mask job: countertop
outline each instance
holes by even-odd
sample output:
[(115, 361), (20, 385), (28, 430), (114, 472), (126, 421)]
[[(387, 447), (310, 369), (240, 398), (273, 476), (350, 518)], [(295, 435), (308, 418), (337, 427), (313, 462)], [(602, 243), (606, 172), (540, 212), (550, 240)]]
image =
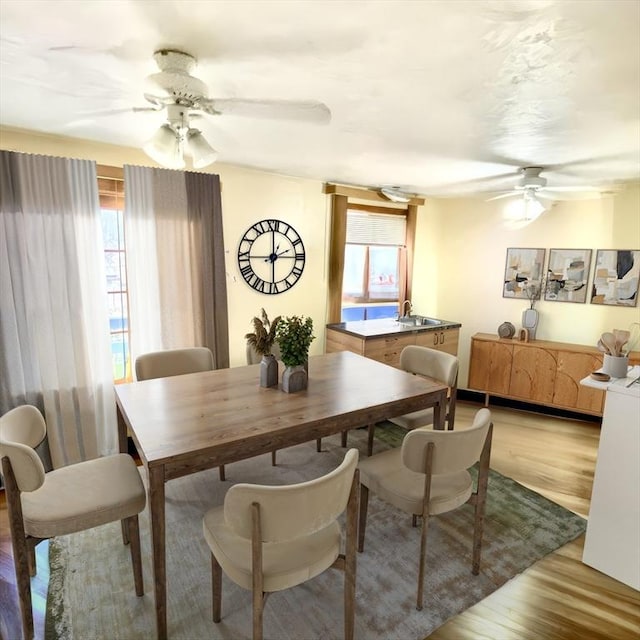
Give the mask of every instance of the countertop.
[(626, 378), (613, 378), (607, 381), (597, 381), (588, 376), (581, 380), (580, 384), (586, 386), (603, 390), (621, 393), (627, 395), (636, 396), (640, 395), (640, 366), (629, 367)]
[(408, 325), (402, 324), (391, 318), (386, 318), (382, 319), (363, 320), (330, 324), (326, 325), (328, 329), (331, 329), (352, 335), (362, 338), (367, 338), (398, 334), (414, 334), (420, 332), (439, 331), (461, 327), (461, 323), (443, 320), (439, 321), (443, 324), (433, 325)]

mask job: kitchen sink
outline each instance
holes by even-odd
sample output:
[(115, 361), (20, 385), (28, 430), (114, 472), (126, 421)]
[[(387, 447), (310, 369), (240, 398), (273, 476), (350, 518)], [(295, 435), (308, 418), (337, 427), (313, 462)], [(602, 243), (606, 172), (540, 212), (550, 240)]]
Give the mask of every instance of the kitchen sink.
[(444, 321), (428, 317), (417, 315), (412, 315), (408, 316), (399, 317), (398, 322), (410, 326), (438, 326), (444, 324)]

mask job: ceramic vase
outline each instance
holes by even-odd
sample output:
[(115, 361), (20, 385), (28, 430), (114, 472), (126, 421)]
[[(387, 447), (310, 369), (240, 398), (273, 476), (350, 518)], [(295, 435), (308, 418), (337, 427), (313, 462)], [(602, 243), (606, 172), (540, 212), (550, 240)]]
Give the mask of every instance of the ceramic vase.
[(539, 317), (538, 311), (534, 309), (530, 308), (524, 311), (522, 317), (522, 328), (527, 329), (528, 335), (530, 340), (534, 340), (536, 335), (536, 331), (538, 323)]
[(278, 385), (278, 362), (274, 355), (269, 354), (267, 355), (263, 355), (260, 364), (260, 387), (273, 387)]
[(291, 367), (286, 367), (283, 374), (282, 383), (282, 390), (288, 393), (294, 393), (306, 389), (308, 384), (308, 376), (304, 364)]

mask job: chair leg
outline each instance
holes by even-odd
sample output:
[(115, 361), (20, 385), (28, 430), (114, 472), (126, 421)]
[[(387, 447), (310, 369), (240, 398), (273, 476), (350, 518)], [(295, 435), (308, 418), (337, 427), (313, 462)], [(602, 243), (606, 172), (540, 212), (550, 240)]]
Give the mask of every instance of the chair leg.
[(37, 565), (35, 549), (35, 543), (31, 543), (27, 542), (27, 557), (28, 561), (29, 573), (30, 577), (35, 577), (37, 573)]
[(345, 640), (353, 640), (354, 636), (355, 604), (356, 574), (356, 552), (358, 521), (358, 503), (359, 471), (355, 470), (347, 506), (346, 523), (344, 578), (344, 634)]
[(475, 501), (473, 550), (472, 555), (472, 571), (473, 575), (478, 575), (480, 566), (481, 549), (488, 482), (493, 426), (493, 424), (490, 424), (485, 443), (480, 458), (476, 493), (474, 497)]
[(423, 514), (422, 519), (421, 539), (420, 548), (419, 567), (418, 578), (417, 599), (416, 606), (417, 610), (422, 610), (423, 606), (423, 596), (424, 584), (425, 566), (427, 543), (427, 533), (429, 521), (429, 514)]
[(224, 465), (220, 465), (219, 468), (219, 477), (220, 481), (224, 481), (226, 480), (225, 467)]
[(347, 446), (347, 431), (342, 431), (341, 434), (341, 446), (344, 448), (348, 447)]
[(364, 543), (368, 503), (369, 490), (364, 484), (360, 484), (359, 520), (358, 525), (358, 551), (363, 552)]
[(26, 546), (21, 554), (17, 548), (19, 545), (14, 544), (14, 563), (17, 581), (17, 585), (20, 604), (23, 632), (25, 640), (31, 640), (34, 636), (34, 629), (30, 580)]
[(417, 527), (418, 516), (416, 514), (412, 514), (412, 527)]
[(212, 579), (212, 601), (213, 621), (216, 623), (220, 622), (221, 618), (221, 601), (222, 579), (222, 569), (212, 552), (211, 557)]
[(318, 453), (322, 452), (322, 442), (321, 438), (317, 438), (316, 441), (317, 451)]
[(128, 545), (130, 541), (129, 539), (129, 535), (128, 526), (125, 520), (121, 520), (121, 527), (123, 543), (124, 545)]
[(138, 514), (122, 521), (127, 525), (128, 534), (134, 577), (135, 591), (137, 596), (144, 595), (141, 548), (140, 542)]
[(373, 452), (373, 445), (375, 430), (375, 424), (372, 424), (368, 425), (368, 447), (367, 452), (369, 457), (372, 456)]
[(272, 462), (272, 466), (276, 466), (277, 463), (276, 458), (277, 451), (272, 451), (271, 456)]

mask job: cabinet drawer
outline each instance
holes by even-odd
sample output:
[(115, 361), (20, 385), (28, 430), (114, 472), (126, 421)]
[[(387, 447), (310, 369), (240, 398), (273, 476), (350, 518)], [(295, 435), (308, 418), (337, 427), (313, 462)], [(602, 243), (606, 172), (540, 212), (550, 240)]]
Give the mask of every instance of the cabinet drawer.
[(398, 366), (400, 361), (400, 355), (404, 347), (415, 343), (414, 335), (408, 335), (400, 336), (390, 336), (368, 339), (365, 343), (365, 356), (392, 366)]
[(444, 330), (422, 331), (416, 333), (415, 344), (417, 345), (439, 350), (449, 353), (457, 356), (459, 336), (459, 329), (446, 329)]

